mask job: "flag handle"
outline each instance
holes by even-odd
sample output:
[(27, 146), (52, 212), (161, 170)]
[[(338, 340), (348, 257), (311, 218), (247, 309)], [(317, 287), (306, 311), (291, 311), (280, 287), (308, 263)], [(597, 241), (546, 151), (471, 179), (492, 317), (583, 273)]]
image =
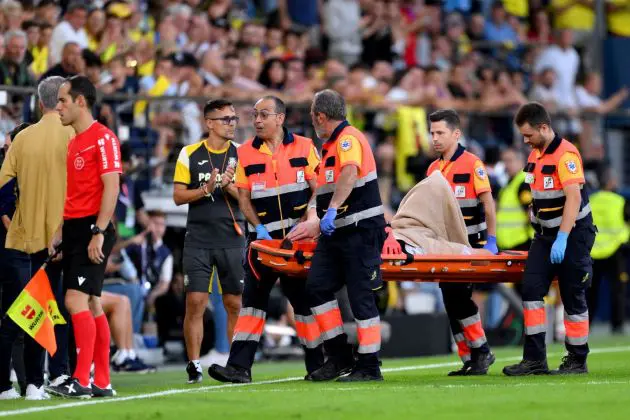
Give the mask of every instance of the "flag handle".
[(63, 243), (59, 243), (54, 249), (54, 250), (53, 254), (49, 255), (40, 268), (45, 269), (50, 262), (61, 252), (61, 244)]

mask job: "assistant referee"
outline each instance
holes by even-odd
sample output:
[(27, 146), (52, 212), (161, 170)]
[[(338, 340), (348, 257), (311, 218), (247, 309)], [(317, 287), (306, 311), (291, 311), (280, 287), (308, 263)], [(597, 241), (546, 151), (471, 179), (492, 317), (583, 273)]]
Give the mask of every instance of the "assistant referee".
[[(115, 231), (111, 222), (118, 196), (122, 169), (119, 140), (108, 128), (94, 120), (92, 111), (96, 98), (96, 88), (85, 76), (74, 76), (60, 86), (57, 107), (63, 125), (72, 126), (77, 134), (69, 143), (67, 157), (67, 192), (63, 215), (63, 221), (52, 242), (51, 248), (58, 246), (63, 239), (62, 247), (64, 284), (66, 288), (65, 305), (71, 316), (77, 350), (77, 363), (73, 376), (60, 385), (46, 388), (50, 393), (58, 396), (80, 398), (115, 396), (110, 384), (109, 363), (110, 329), (100, 301), (106, 263), (115, 241)], [(90, 386), (90, 369), (93, 362), (95, 366), (94, 383)]]

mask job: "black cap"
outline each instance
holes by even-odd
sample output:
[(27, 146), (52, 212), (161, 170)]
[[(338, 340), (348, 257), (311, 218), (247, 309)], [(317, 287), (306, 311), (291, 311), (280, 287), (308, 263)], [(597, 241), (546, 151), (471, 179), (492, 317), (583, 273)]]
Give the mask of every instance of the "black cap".
[(58, 0), (42, 0), (38, 2), (36, 6), (37, 8), (41, 8), (46, 7), (51, 5), (58, 6)]
[(199, 65), (198, 61), (195, 56), (191, 53), (187, 52), (178, 52), (170, 55), (170, 58), (173, 62), (175, 66), (180, 67), (192, 67), (197, 68)]

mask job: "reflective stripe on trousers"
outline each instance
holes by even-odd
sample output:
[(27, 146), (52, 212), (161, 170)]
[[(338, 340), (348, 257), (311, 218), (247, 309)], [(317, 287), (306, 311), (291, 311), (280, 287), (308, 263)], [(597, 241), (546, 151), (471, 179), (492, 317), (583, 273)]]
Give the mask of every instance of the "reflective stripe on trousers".
[(323, 343), (320, 330), (316, 320), (312, 315), (306, 316), (296, 314), (295, 316), (297, 333), (300, 343), (309, 349), (315, 348)]
[(244, 307), (246, 308), (241, 308), (237, 322), (234, 329), (233, 341), (260, 341), (263, 331), (265, 322), (266, 312), (262, 310), (251, 307)]
[(525, 334), (528, 335), (532, 335), (546, 332), (546, 315), (544, 305), (544, 301), (523, 301), (524, 312)]
[(357, 353), (364, 354), (374, 353), (380, 350), (381, 346), (380, 316), (378, 316), (365, 320), (361, 320), (355, 319), (357, 324), (358, 341), (359, 345)]
[(457, 346), (459, 358), (460, 357), (463, 363), (471, 360), (471, 352), (468, 344), (463, 333), (454, 334), (454, 338)]
[(478, 348), (482, 346), (487, 343), (486, 337), (481, 323), (481, 319), (479, 313), (469, 317), (458, 321), (462, 327), (463, 333), (471, 348)]
[(564, 317), (564, 323), (566, 332), (565, 337), (566, 343), (573, 345), (582, 345), (587, 344), (589, 332), (589, 316), (588, 311), (579, 314), (569, 315), (565, 310)]
[(321, 332), (321, 336), (323, 340), (329, 340), (339, 335), (343, 334), (343, 324), (340, 311), (336, 300), (333, 300), (318, 306), (311, 308), (312, 312)]

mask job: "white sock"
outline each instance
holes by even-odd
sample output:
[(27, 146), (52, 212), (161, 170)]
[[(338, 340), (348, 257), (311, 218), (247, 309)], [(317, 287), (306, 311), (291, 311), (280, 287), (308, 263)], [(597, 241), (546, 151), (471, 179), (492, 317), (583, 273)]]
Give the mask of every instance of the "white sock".
[(125, 349), (119, 349), (114, 356), (114, 362), (117, 364), (121, 364), (125, 362), (128, 357), (128, 351)]
[(202, 371), (201, 365), (200, 364), (200, 360), (192, 360), (193, 365), (195, 366), (196, 370), (201, 371)]
[(137, 357), (136, 353), (134, 349), (129, 349), (127, 350), (128, 354), (128, 357), (133, 360), (135, 360)]

